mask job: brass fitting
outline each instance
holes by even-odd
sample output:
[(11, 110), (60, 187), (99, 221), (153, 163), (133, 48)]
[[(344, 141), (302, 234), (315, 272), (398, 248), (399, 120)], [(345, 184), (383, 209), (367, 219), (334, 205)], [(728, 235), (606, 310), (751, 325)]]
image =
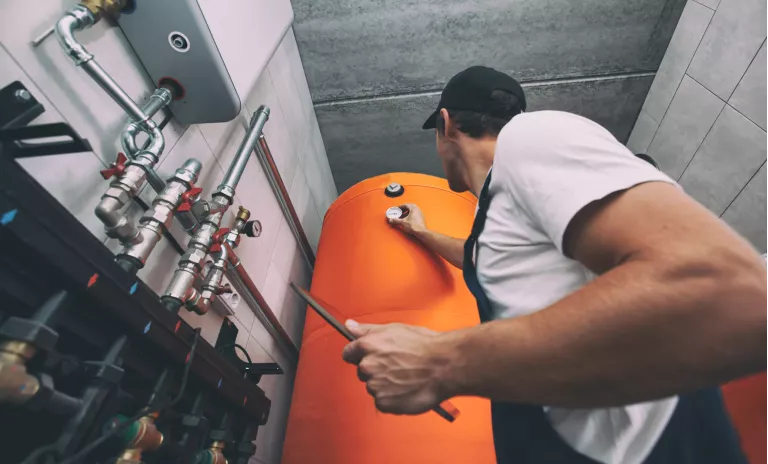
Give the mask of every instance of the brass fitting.
[(214, 441), (208, 449), (204, 451), (196, 463), (201, 464), (228, 464), (228, 461), (225, 457), (222, 450), (223, 450), (225, 446), (225, 442), (221, 441)]
[(16, 341), (5, 341), (0, 344), (0, 403), (22, 404), (30, 399), (39, 391), (40, 385), (38, 379), (27, 373), (25, 363), (34, 356), (36, 349), (31, 343)]
[(115, 464), (141, 464), (142, 452), (153, 451), (159, 448), (163, 441), (164, 437), (162, 433), (156, 428), (155, 421), (158, 416), (157, 412), (143, 417), (137, 421), (129, 428), (122, 437), (128, 441), (126, 448), (120, 456), (115, 462)]
[(240, 205), (238, 212), (235, 219), (239, 219), (243, 221), (243, 222), (247, 222), (250, 217), (250, 213), (251, 214), (249, 210), (241, 206)]
[(128, 5), (130, 0), (82, 0), (80, 4), (88, 9), (94, 16), (96, 21), (101, 19), (107, 15), (116, 15), (124, 8)]

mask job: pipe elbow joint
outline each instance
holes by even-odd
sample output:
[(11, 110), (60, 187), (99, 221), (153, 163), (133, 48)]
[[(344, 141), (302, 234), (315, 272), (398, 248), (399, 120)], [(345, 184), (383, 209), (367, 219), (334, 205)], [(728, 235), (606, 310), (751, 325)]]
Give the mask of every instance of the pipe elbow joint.
[(113, 197), (108, 196), (104, 196), (100, 201), (94, 210), (95, 214), (102, 222), (107, 227), (113, 227), (118, 224), (122, 216), (120, 210), (122, 206), (119, 200)]
[(55, 28), (57, 39), (60, 45), (68, 56), (79, 66), (93, 59), (93, 55), (88, 52), (85, 47), (76, 40), (74, 36), (75, 31), (84, 29), (93, 25), (96, 21), (95, 16), (85, 7), (78, 5), (70, 10), (62, 17), (58, 21)]

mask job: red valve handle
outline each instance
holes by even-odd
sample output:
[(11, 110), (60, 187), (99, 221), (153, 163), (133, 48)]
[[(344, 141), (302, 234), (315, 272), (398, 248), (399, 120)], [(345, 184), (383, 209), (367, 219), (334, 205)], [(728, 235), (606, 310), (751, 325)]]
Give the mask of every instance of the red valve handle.
[(209, 251), (211, 253), (220, 251), (223, 244), (226, 246), (230, 246), (224, 243), (224, 237), (230, 232), (230, 228), (220, 228), (212, 237), (212, 244)]
[(203, 190), (202, 188), (194, 186), (194, 184), (190, 184), (190, 189), (182, 194), (180, 203), (176, 211), (183, 212), (190, 211), (193, 202), (193, 198), (196, 198)]
[(116, 161), (111, 164), (109, 168), (100, 171), (101, 176), (106, 180), (112, 177), (120, 177), (124, 173), (125, 169), (125, 163), (127, 162), (127, 158), (124, 153), (120, 152), (119, 151)]

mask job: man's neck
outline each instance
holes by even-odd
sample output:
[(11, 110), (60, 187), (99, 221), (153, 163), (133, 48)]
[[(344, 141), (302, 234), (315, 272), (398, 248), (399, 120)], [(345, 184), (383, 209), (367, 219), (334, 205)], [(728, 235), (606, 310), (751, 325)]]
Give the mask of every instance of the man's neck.
[(470, 190), (475, 196), (479, 197), (481, 191), (489, 171), (493, 165), (496, 143), (496, 137), (492, 138), (474, 139), (469, 152), (466, 156), (466, 165)]

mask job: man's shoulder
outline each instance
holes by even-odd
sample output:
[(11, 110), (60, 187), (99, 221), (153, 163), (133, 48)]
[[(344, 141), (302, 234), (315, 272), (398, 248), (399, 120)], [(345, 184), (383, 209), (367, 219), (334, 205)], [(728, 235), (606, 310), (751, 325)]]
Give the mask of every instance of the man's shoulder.
[(537, 127), (547, 131), (553, 131), (566, 130), (572, 127), (578, 127), (591, 126), (603, 129), (602, 126), (591, 120), (573, 113), (563, 111), (549, 110), (541, 110), (543, 111), (528, 112), (522, 113), (514, 117), (506, 124), (502, 130), (502, 134), (506, 132), (512, 132), (527, 131), (533, 127)]
[(505, 151), (514, 147), (519, 148), (556, 150), (560, 148), (571, 146), (575, 143), (581, 145), (590, 143), (615, 145), (623, 147), (609, 131), (598, 123), (576, 114), (562, 111), (545, 110), (520, 114), (511, 119), (502, 129), (497, 140), (497, 151)]

